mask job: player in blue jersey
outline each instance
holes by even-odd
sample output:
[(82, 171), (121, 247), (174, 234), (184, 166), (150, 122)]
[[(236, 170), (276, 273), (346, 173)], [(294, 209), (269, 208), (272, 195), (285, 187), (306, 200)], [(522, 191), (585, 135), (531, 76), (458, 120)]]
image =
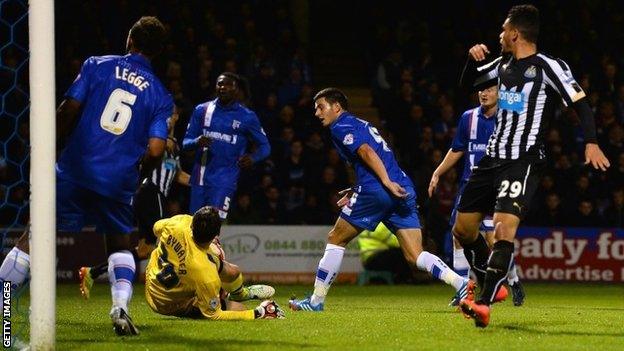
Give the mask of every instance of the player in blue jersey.
[[(91, 57), (85, 61), (78, 76), (65, 94), (65, 98), (57, 110), (57, 129), (59, 138), (69, 137), (56, 165), (57, 179), (57, 227), (58, 231), (79, 232), (87, 221), (95, 220), (96, 230), (106, 234), (109, 275), (113, 304), (110, 314), (116, 333), (120, 335), (137, 335), (138, 331), (128, 314), (128, 303), (132, 295), (132, 284), (135, 274), (135, 263), (132, 255), (129, 235), (133, 226), (133, 216), (131, 200), (139, 181), (138, 165), (142, 162), (142, 169), (148, 172), (160, 162), (167, 138), (167, 118), (173, 114), (173, 99), (153, 72), (150, 60), (162, 51), (166, 31), (162, 23), (155, 17), (142, 17), (131, 27), (127, 40), (127, 55)], [(0, 269), (0, 279), (20, 284), (26, 280), (29, 268), (28, 243), (26, 235), (7, 256)]]
[[(233, 73), (225, 72), (218, 77), (216, 84), (217, 99), (197, 105), (191, 117), (183, 142), (183, 150), (196, 150), (195, 163), (191, 175), (191, 196), (189, 212), (193, 213), (203, 206), (210, 206), (220, 209), (220, 215), (222, 219), (226, 219), (230, 204), (235, 191), (241, 168), (247, 168), (269, 156), (270, 152), (270, 146), (266, 135), (255, 113), (241, 104), (238, 100), (245, 83), (241, 77)], [(250, 141), (256, 143), (256, 150), (251, 154), (247, 153)]]
[(357, 176), (357, 183), (337, 202), (342, 211), (333, 228), (328, 235), (328, 244), (318, 266), (313, 295), (301, 300), (291, 299), (289, 303), (292, 310), (320, 311), (324, 310), (324, 301), (330, 286), (338, 274), (346, 245), (363, 230), (374, 230), (381, 221), (397, 236), (405, 257), (412, 267), (430, 272), (434, 277), (447, 283), (464, 297), (468, 280), (459, 276), (435, 255), (423, 250), (422, 237), (416, 204), (416, 193), (412, 182), (401, 169), (396, 161), (393, 153), (375, 127), (349, 113), (347, 99), (343, 92), (335, 88), (328, 88), (318, 92), (314, 98), (316, 115), (324, 126), (330, 128), (332, 140), (342, 159), (353, 165)]
[[(441, 163), (432, 174), (428, 191), (431, 198), (437, 186), (440, 177), (450, 169), (464, 156), (464, 163), (463, 172), (460, 180), (459, 189), (450, 220), (451, 227), (455, 222), (457, 207), (464, 187), (477, 164), (485, 154), (488, 141), (496, 126), (495, 116), (498, 109), (498, 91), (497, 84), (483, 89), (478, 92), (480, 106), (464, 112), (461, 117), (450, 149)], [(453, 239), (453, 268), (460, 275), (468, 278), (470, 266), (458, 241)], [(523, 304), (525, 294), (516, 272), (515, 264), (511, 266), (507, 277), (508, 283), (512, 290), (514, 305), (519, 306)], [(492, 216), (486, 216), (482, 222), (480, 228), (481, 233), (485, 235), (490, 247), (494, 244), (494, 230)], [(458, 306), (460, 301), (459, 296), (455, 295), (451, 301), (450, 306)], [(448, 235), (452, 238), (450, 231)]]
[[(179, 184), (189, 186), (190, 175), (182, 170), (180, 165), (178, 144), (174, 136), (175, 126), (179, 117), (177, 109), (168, 120), (168, 137), (165, 150), (159, 166), (155, 168), (147, 178), (143, 178), (140, 186), (134, 196), (132, 203), (138, 231), (138, 242), (132, 253), (136, 264), (146, 263), (152, 251), (155, 247), (155, 238), (153, 232), (153, 226), (157, 221), (166, 217), (165, 208), (166, 200), (174, 180)], [(108, 260), (90, 267), (84, 266), (79, 269), (80, 293), (85, 299), (89, 299), (91, 289), (96, 279), (108, 272)]]
[[(188, 186), (190, 175), (180, 169), (177, 143), (173, 135), (179, 113), (175, 112), (168, 120), (168, 130), (169, 134), (165, 151), (160, 166), (153, 170), (152, 174), (141, 182), (141, 186), (135, 195), (133, 202), (139, 238), (137, 247), (132, 252), (136, 263), (141, 263), (144, 258), (146, 263), (155, 247), (155, 237), (153, 229), (156, 222), (166, 217), (163, 206), (174, 179), (180, 184)], [(210, 246), (212, 253), (223, 261), (223, 268), (218, 272), (227, 301), (245, 301), (251, 299), (268, 299), (274, 294), (274, 289), (266, 285), (256, 285), (248, 286), (244, 285), (244, 279), (239, 267), (228, 262), (224, 258), (224, 253), (218, 241)], [(83, 297), (89, 299), (91, 289), (96, 278), (108, 271), (108, 261), (93, 267), (83, 267), (79, 270), (80, 290)]]

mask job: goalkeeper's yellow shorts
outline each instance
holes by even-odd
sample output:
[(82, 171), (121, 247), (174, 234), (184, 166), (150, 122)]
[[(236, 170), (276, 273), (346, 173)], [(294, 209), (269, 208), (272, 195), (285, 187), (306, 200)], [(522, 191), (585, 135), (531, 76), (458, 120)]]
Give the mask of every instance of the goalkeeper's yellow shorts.
[(156, 287), (154, 287), (147, 279), (145, 294), (147, 302), (150, 307), (154, 312), (165, 315), (188, 318), (202, 318), (203, 316), (199, 308), (196, 306), (197, 300), (197, 296), (182, 296), (175, 298), (166, 294), (159, 293), (155, 293), (155, 290), (160, 290)]

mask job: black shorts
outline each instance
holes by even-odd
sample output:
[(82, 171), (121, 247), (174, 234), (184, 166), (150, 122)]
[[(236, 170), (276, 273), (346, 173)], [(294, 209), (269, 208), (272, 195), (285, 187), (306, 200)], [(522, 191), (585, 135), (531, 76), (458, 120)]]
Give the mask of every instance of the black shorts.
[(517, 216), (522, 219), (528, 211), (528, 207), (537, 188), (545, 165), (545, 161), (527, 157), (515, 160), (502, 160), (485, 156), (473, 171), (465, 187), (458, 206), (458, 212), (470, 213), (477, 212), (488, 214), (495, 212), (509, 213)]
[(148, 182), (141, 185), (141, 186), (135, 195), (133, 203), (140, 238), (145, 239), (147, 243), (155, 243), (155, 237), (153, 233), (153, 227), (156, 221), (164, 218), (164, 214), (165, 198), (157, 186), (150, 182)]

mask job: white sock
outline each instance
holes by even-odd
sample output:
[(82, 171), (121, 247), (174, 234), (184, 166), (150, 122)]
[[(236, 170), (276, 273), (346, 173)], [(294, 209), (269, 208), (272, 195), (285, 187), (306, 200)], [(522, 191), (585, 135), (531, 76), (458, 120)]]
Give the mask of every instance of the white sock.
[(345, 248), (337, 245), (327, 244), (324, 255), (321, 259), (318, 266), (314, 288), (314, 292), (311, 298), (311, 305), (317, 305), (324, 302), (326, 296), (330, 286), (339, 272), (345, 249)]
[(464, 278), (468, 279), (470, 270), (470, 266), (464, 254), (463, 248), (453, 249), (453, 266), (456, 273)]
[(518, 278), (515, 262), (516, 261), (512, 261), (512, 263), (511, 267), (508, 272), (507, 276), (508, 284), (511, 285), (512, 285), (518, 281), (519, 281), (519, 276)]
[(136, 269), (134, 259), (130, 251), (125, 250), (111, 254), (108, 259), (108, 269), (109, 281), (111, 285), (111, 291), (113, 306), (122, 308), (126, 311), (128, 311), (128, 303), (131, 298), (133, 289), (132, 284), (135, 274)]
[(417, 258), (417, 267), (432, 274), (432, 276), (454, 287), (456, 291), (460, 289), (466, 279), (460, 276), (452, 270), (438, 257), (424, 250)]
[(0, 281), (11, 281), (12, 291), (14, 291), (23, 285), (29, 275), (30, 263), (30, 258), (28, 254), (16, 247), (13, 247), (5, 258), (0, 267)]

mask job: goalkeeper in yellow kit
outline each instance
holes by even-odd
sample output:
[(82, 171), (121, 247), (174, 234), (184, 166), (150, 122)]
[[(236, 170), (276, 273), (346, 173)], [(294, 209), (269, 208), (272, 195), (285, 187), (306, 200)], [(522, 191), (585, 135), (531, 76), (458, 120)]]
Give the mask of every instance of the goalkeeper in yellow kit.
[[(150, 307), (159, 314), (193, 318), (203, 318), (217, 320), (247, 320), (263, 318), (284, 318), (284, 312), (274, 301), (266, 300), (254, 309), (248, 310), (240, 303), (220, 298), (220, 290), (222, 286), (227, 290), (234, 285), (242, 285), (242, 277), (237, 271), (237, 267), (221, 259), (211, 246), (212, 241), (220, 232), (221, 222), (218, 209), (207, 206), (201, 208), (193, 215), (180, 215), (157, 221), (153, 229), (157, 239), (157, 247), (152, 253), (146, 271), (146, 299)], [(229, 283), (222, 282), (220, 275), (224, 277), (238, 277)]]

